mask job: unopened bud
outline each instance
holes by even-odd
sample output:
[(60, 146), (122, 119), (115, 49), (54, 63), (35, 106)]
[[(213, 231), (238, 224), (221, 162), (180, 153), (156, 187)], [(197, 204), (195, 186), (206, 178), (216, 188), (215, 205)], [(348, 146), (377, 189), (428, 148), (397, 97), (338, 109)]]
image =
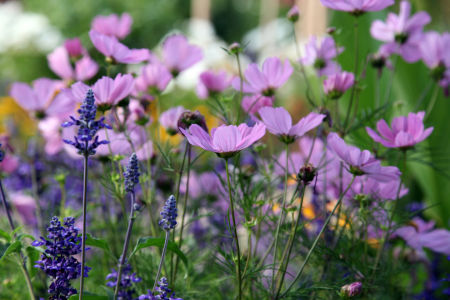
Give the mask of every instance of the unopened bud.
[(136, 211), (140, 211), (141, 210), (141, 206), (139, 204), (135, 203), (133, 206), (133, 209)]
[(355, 297), (360, 295), (362, 291), (362, 283), (360, 282), (355, 282), (353, 283), (348, 285), (342, 286), (340, 294), (341, 298), (346, 299), (351, 299)]
[(298, 21), (299, 19), (300, 14), (299, 9), (297, 5), (294, 5), (288, 12), (286, 16), (286, 18), (290, 21), (294, 23)]
[(326, 29), (326, 33), (330, 35), (334, 35), (335, 34), (337, 30), (336, 27), (329, 27)]
[(236, 54), (244, 51), (243, 50), (243, 49), (239, 43), (235, 42), (234, 42), (229, 46), (229, 50), (232, 54)]
[(196, 124), (198, 125), (207, 132), (208, 132), (208, 130), (205, 118), (198, 110), (194, 112), (189, 111), (185, 111), (180, 117), (177, 124), (178, 128), (182, 128), (186, 130), (188, 130), (191, 125)]
[(326, 115), (326, 117), (322, 121), (327, 123), (329, 127), (331, 127), (333, 126), (333, 122), (330, 111), (324, 106), (322, 106), (318, 108), (319, 112), (318, 113)]
[(317, 168), (314, 168), (312, 164), (310, 163), (306, 164), (308, 165), (303, 165), (300, 169), (299, 173), (297, 175), (298, 180), (303, 181), (305, 185), (307, 185), (314, 180), (315, 177), (317, 173)]

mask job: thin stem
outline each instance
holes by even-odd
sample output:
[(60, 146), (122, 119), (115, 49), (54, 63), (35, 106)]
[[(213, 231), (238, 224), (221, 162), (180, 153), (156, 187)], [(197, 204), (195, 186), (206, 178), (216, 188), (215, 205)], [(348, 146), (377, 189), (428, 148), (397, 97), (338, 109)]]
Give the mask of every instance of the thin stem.
[(160, 276), (162, 267), (164, 263), (164, 260), (167, 249), (168, 244), (170, 237), (170, 231), (166, 231), (165, 243), (164, 246), (161, 256), (161, 260), (159, 265), (157, 274), (154, 285), (152, 291), (153, 293), (155, 289)]
[(379, 110), (378, 109), (380, 106), (380, 84), (382, 72), (381, 70), (377, 69), (377, 73), (375, 81), (375, 110)]
[[(82, 240), (82, 248), (81, 269), (79, 297), (79, 300), (83, 299), (85, 268), (86, 233), (86, 224), (87, 202), (87, 191), (88, 169), (88, 161), (89, 155), (85, 153), (84, 158), (84, 171), (83, 194), (83, 217)], [(88, 149), (88, 142), (86, 142), (85, 149)]]
[[(187, 143), (187, 150), (188, 162), (187, 167), (188, 165), (187, 174), (187, 178), (185, 194), (184, 201), (183, 211), (179, 238), (178, 247), (181, 248), (182, 241), (183, 235), (183, 231), (185, 222), (185, 218), (187, 205), (187, 200), (189, 192), (190, 171), (191, 161), (190, 149), (190, 145), (191, 144)], [(178, 255), (175, 264), (174, 276), (172, 279), (172, 284), (176, 283), (175, 282), (178, 267), (179, 261)]]
[(353, 176), (351, 181), (344, 193), (342, 194), (334, 207), (332, 211), (326, 220), (321, 230), (313, 244), (304, 261), (301, 268), (297, 274), (294, 280), (288, 288), (281, 296), (280, 298), (283, 298), (292, 288), (301, 275), (308, 261), (320, 239), (336, 209), (340, 204), (344, 196), (350, 188), (354, 181), (355, 177), (356, 176)]
[(20, 254), (15, 253), (16, 259), (17, 259), (22, 271), (27, 284), (27, 286), (31, 300), (35, 300), (34, 292), (30, 277), (29, 278), (29, 274), (24, 264), (24, 262), (20, 255)]
[[(377, 267), (381, 258), (381, 255), (384, 250), (386, 243), (386, 242), (389, 237), (390, 232), (392, 225), (393, 220), (395, 213), (396, 205), (399, 199), (402, 185), (403, 183), (403, 175), (400, 180), (399, 186), (397, 192), (396, 199), (393, 205), (392, 210), (392, 214), (390, 218), (389, 219), (388, 227), (385, 235), (383, 239), (382, 244), (379, 248), (377, 254), (375, 261), (371, 278), (370, 282), (371, 281), (373, 280), (376, 272)], [(403, 168), (402, 172), (404, 173), (406, 168), (406, 162), (407, 154), (404, 150)]]
[[(394, 77), (396, 70), (396, 68), (398, 60), (399, 54), (397, 54), (394, 61), (393, 68), (390, 78), (388, 82), (388, 87), (386, 91), (385, 99), (384, 103), (387, 104), (389, 103), (389, 99), (391, 90), (392, 88)], [(398, 49), (399, 47), (397, 45), (397, 49), (396, 53), (398, 53)]]
[(60, 185), (61, 194), (60, 211), (60, 217), (63, 219), (65, 215), (66, 196), (66, 194), (65, 184), (63, 181)]
[(290, 245), (288, 254), (286, 260), (285, 266), (283, 271), (282, 272), (281, 279), (275, 299), (277, 299), (277, 298), (281, 291), (285, 277), (287, 268), (288, 266), (292, 250), (295, 240), (296, 235), (298, 228), (299, 221), (301, 217), (301, 211), (303, 203), (305, 190), (305, 185), (302, 190), (302, 194), (301, 199), (300, 206), (297, 218), (295, 225), (295, 229), (291, 233)]
[(413, 111), (417, 111), (428, 93), (432, 86), (434, 82), (430, 80), (429, 82), (422, 93), (421, 94), (416, 102), (416, 104), (413, 110)]
[(5, 212), (7, 216), (11, 231), (12, 231), (15, 229), (8, 207), (4, 191), (1, 181), (1, 178), (0, 181), (0, 188), (3, 205), (4, 206)]
[(243, 78), (241, 65), (239, 55), (239, 53), (236, 53), (236, 57), (237, 61), (239, 74), (240, 80), (240, 93), (237, 110), (238, 110), (238, 117), (237, 119), (239, 122), (240, 118), (240, 111), (241, 111), (239, 107), (241, 104), (243, 96)]
[(126, 237), (122, 254), (120, 262), (119, 267), (116, 285), (114, 297), (114, 300), (116, 300), (119, 292), (121, 279), (122, 272), (126, 262), (126, 257), (131, 236), (133, 225), (135, 220), (134, 213), (135, 194), (133, 190), (131, 193), (131, 208), (130, 213), (129, 222), (127, 230)]
[(238, 295), (238, 299), (241, 300), (242, 295), (241, 294), (242, 282), (241, 277), (240, 256), (240, 250), (238, 237), (237, 232), (237, 228), (235, 219), (234, 206), (232, 198), (231, 186), (230, 181), (229, 174), (229, 170), (228, 159), (225, 159), (226, 165), (227, 180), (228, 186), (229, 198), (230, 202), (230, 206), (232, 214), (232, 218), (234, 230), (234, 237), (236, 242), (237, 256), (237, 274), (239, 290)]
[(435, 88), (430, 102), (427, 108), (425, 116), (424, 121), (428, 118), (433, 108), (437, 98), (439, 89), (440, 88), (439, 84), (435, 84)]
[[(358, 61), (358, 51), (359, 53), (358, 46), (358, 17), (355, 17), (354, 29), (355, 55), (354, 70), (354, 74), (355, 78), (357, 78), (359, 62)], [(349, 104), (344, 124), (342, 130), (345, 133), (352, 107), (354, 97), (356, 89), (356, 84), (354, 84), (352, 88)]]
[(309, 91), (313, 91), (312, 90), (310, 83), (306, 74), (306, 72), (302, 62), (302, 57), (299, 48), (299, 46), (296, 34), (296, 29), (294, 24), (293, 22), (294, 40), (295, 46), (298, 58), (298, 62), (300, 67), (301, 72), (303, 75), (307, 88), (307, 93), (305, 93), (309, 96), (307, 97), (310, 103), (314, 108), (317, 106), (314, 101), (315, 100), (310, 99), (309, 95)]
[(272, 280), (271, 289), (274, 289), (275, 279), (275, 268), (276, 258), (278, 243), (278, 239), (281, 225), (283, 217), (284, 208), (286, 204), (287, 193), (288, 175), (289, 150), (288, 143), (286, 143), (285, 146), (286, 157), (285, 170), (285, 180), (284, 191), (283, 204), (281, 208), (280, 215), (278, 222), (275, 238), (275, 243), (274, 248), (273, 259)]
[(248, 249), (247, 251), (248, 255), (245, 267), (243, 272), (242, 277), (245, 278), (245, 275), (248, 268), (249, 263), (251, 259), (252, 245), (251, 230), (250, 233), (248, 235)]

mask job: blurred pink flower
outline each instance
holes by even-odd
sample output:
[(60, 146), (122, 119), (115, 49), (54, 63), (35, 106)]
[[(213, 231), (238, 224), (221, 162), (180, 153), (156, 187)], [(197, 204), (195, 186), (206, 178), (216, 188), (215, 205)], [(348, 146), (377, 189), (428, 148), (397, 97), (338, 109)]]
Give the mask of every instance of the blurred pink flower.
[(328, 149), (341, 161), (348, 165), (348, 171), (357, 176), (365, 175), (381, 182), (387, 182), (398, 179), (401, 173), (397, 167), (382, 167), (380, 161), (377, 160), (371, 157), (370, 151), (366, 150), (362, 151), (358, 148), (353, 146), (347, 146), (343, 139), (339, 137), (337, 133), (332, 132), (327, 136)]
[(324, 92), (329, 98), (334, 100), (338, 99), (351, 87), (355, 84), (355, 77), (353, 73), (344, 71), (344, 72), (333, 74), (329, 76), (325, 81), (324, 79), (323, 86)]
[(262, 95), (254, 94), (256, 95), (252, 95), (244, 96), (242, 99), (241, 106), (246, 113), (251, 113), (253, 114), (257, 112), (260, 108), (265, 107), (272, 107), (274, 102), (274, 101), (273, 97), (267, 97)]
[(137, 93), (141, 92), (153, 94), (159, 94), (163, 92), (173, 77), (169, 70), (164, 65), (157, 63), (154, 63), (146, 65), (142, 68), (141, 74), (135, 79), (135, 90)]
[(442, 87), (446, 87), (449, 85), (450, 77), (450, 54), (448, 50), (450, 47), (450, 33), (446, 32), (441, 35), (437, 32), (433, 31), (430, 31), (425, 33), (423, 37), (423, 41), (419, 45), (423, 61), (428, 67), (430, 69), (431, 77), (437, 81), (439, 81)]
[(357, 16), (365, 12), (372, 11), (377, 11), (382, 10), (391, 5), (395, 4), (395, 0), (334, 0), (320, 0), (323, 5), (329, 8), (340, 11), (346, 11)]
[(175, 78), (180, 73), (198, 62), (203, 58), (203, 54), (201, 48), (197, 46), (189, 44), (187, 38), (183, 35), (179, 34), (175, 34), (168, 37), (164, 40), (162, 47), (162, 54), (164, 63), (169, 69)]
[(56, 154), (60, 152), (64, 147), (64, 142), (62, 141), (61, 132), (62, 127), (61, 126), (62, 122), (60, 118), (54, 117), (50, 117), (42, 120), (38, 123), (38, 127), (42, 134), (42, 135), (46, 142), (44, 149), (47, 154), (51, 156)]
[(300, 11), (297, 5), (293, 5), (291, 9), (290, 9), (286, 15), (286, 17), (289, 21), (294, 22), (295, 22), (299, 19), (300, 13)]
[(73, 112), (76, 104), (69, 98), (65, 97), (61, 97), (61, 93), (56, 95), (60, 88), (64, 87), (64, 83), (62, 81), (45, 78), (40, 78), (32, 82), (32, 86), (22, 82), (16, 82), (12, 84), (9, 94), (21, 107), (38, 119), (42, 119), (49, 116), (66, 116)]
[[(258, 111), (263, 123), (267, 126), (267, 130), (273, 134), (279, 136), (282, 141), (286, 143), (292, 143), (307, 132), (315, 128), (321, 124), (326, 116), (325, 115), (312, 112), (300, 120), (296, 125), (292, 125), (292, 119), (289, 113), (282, 107), (261, 107)], [(253, 115), (251, 116), (256, 122), (262, 122)]]
[[(96, 101), (95, 100), (95, 104), (99, 106), (104, 105), (110, 106), (115, 105), (121, 100), (129, 96), (133, 88), (134, 82), (133, 76), (130, 74), (121, 74), (119, 73), (114, 80), (112, 78), (104, 76), (95, 83), (92, 87)], [(82, 82), (75, 82), (71, 87), (72, 94), (75, 100), (81, 103), (90, 87)], [(70, 92), (66, 90), (65, 90), (62, 92)]]
[(391, 44), (384, 44), (382, 45), (381, 45), (377, 53), (373, 54), (371, 57), (371, 63), (373, 67), (381, 69), (382, 68), (386, 66), (387, 68), (392, 70), (393, 68), (392, 63), (389, 58), (393, 53), (395, 50), (395, 45)]
[(416, 216), (408, 226), (402, 227), (398, 229), (394, 232), (392, 237), (399, 237), (403, 239), (409, 246), (417, 250), (422, 251), (423, 247), (428, 248), (434, 252), (441, 253), (446, 255), (450, 255), (450, 232), (445, 229), (433, 229), (435, 225), (435, 221), (426, 222), (420, 218)]
[(23, 223), (28, 224), (35, 224), (36, 222), (36, 213), (35, 215), (36, 208), (36, 204), (35, 200), (31, 196), (18, 192), (16, 193), (11, 193), (10, 198), (12, 203), (16, 208), (21, 218)]
[(344, 51), (345, 47), (336, 47), (334, 39), (331, 37), (327, 37), (323, 38), (318, 46), (317, 36), (312, 35), (308, 43), (306, 44), (304, 57), (302, 59), (302, 63), (307, 66), (313, 66), (316, 70), (319, 77), (324, 76), (331, 75), (337, 73), (341, 71), (340, 65), (332, 60)]
[(9, 154), (7, 153), (4, 157), (3, 161), (0, 164), (0, 171), (5, 172), (9, 174), (13, 173), (15, 171), (19, 168), (19, 157), (14, 155)]
[(81, 41), (77, 36), (76, 38), (70, 39), (66, 39), (64, 42), (64, 46), (68, 53), (71, 58), (77, 58), (83, 55), (87, 55), (87, 51), (86, 50), (82, 45)]
[(103, 16), (99, 15), (94, 18), (91, 25), (91, 28), (98, 32), (109, 36), (113, 36), (119, 39), (123, 39), (131, 32), (131, 28), (133, 21), (132, 17), (127, 13), (123, 13), (120, 18), (115, 14), (111, 14), (107, 16)]
[(410, 63), (417, 61), (421, 58), (421, 53), (419, 48), (419, 44), (423, 43), (423, 27), (431, 21), (431, 16), (426, 12), (422, 11), (411, 16), (411, 4), (407, 1), (401, 1), (399, 16), (389, 12), (385, 23), (380, 20), (375, 20), (372, 24), (370, 30), (372, 36), (376, 39), (387, 43), (393, 45), (394, 52), (402, 56), (404, 60)]
[(410, 148), (424, 140), (433, 132), (434, 128), (430, 127), (425, 130), (424, 129), (423, 119), (425, 115), (424, 111), (416, 113), (409, 113), (408, 117), (402, 116), (394, 118), (391, 124), (392, 130), (389, 127), (385, 120), (383, 119), (377, 122), (377, 129), (381, 136), (372, 129), (368, 127), (366, 127), (367, 132), (374, 141), (380, 143), (386, 147), (391, 148)]
[(174, 135), (180, 132), (178, 128), (178, 120), (180, 117), (186, 110), (183, 106), (176, 106), (178, 107), (173, 107), (164, 112), (160, 114), (159, 120), (160, 124), (165, 128), (168, 134), (173, 135)]
[[(400, 182), (400, 178), (387, 182), (380, 182), (372, 178), (364, 176), (359, 176), (354, 182), (345, 197), (352, 200), (356, 195), (363, 194), (368, 196), (372, 199), (381, 201), (382, 200), (396, 200), (399, 186)], [(402, 185), (399, 195), (399, 199), (401, 198), (409, 192), (409, 189), (404, 187), (404, 185)]]
[(193, 145), (198, 146), (206, 150), (217, 153), (221, 158), (230, 158), (242, 150), (250, 146), (265, 135), (266, 126), (264, 124), (258, 123), (253, 127), (249, 127), (244, 123), (238, 126), (233, 125), (227, 126), (223, 125), (217, 128), (213, 128), (210, 135), (199, 126), (195, 124), (191, 125), (188, 131), (180, 128), (181, 132), (185, 135), (189, 143)]
[(90, 38), (96, 49), (104, 55), (112, 63), (116, 63), (133, 64), (142, 62), (150, 58), (150, 51), (147, 49), (130, 49), (124, 45), (119, 42), (115, 37), (102, 34), (92, 29), (91, 29), (89, 33)]
[(227, 89), (230, 85), (232, 77), (228, 76), (225, 71), (204, 71), (200, 76), (200, 80), (197, 86), (196, 91), (198, 98), (203, 99), (208, 98), (212, 94), (220, 93)]
[(64, 46), (60, 46), (51, 53), (47, 55), (47, 59), (49, 64), (49, 68), (57, 75), (61, 78), (65, 80), (75, 80), (84, 81), (90, 79), (98, 73), (99, 67), (97, 63), (92, 59), (88, 56), (85, 56), (79, 60), (75, 62), (75, 71), (70, 61), (69, 53)]
[[(200, 174), (191, 171), (190, 175), (189, 184), (189, 197), (196, 199), (207, 196), (214, 196), (218, 197), (223, 189), (221, 182), (217, 174), (213, 172), (204, 172)], [(183, 176), (181, 185), (180, 186), (180, 192), (184, 194), (186, 193), (187, 176)]]
[[(294, 70), (287, 59), (282, 64), (279, 58), (275, 57), (270, 57), (265, 60), (262, 66), (262, 70), (259, 69), (257, 64), (253, 63), (248, 66), (245, 72), (245, 81), (243, 83), (243, 93), (260, 94), (267, 96), (272, 96), (276, 90), (286, 83)], [(233, 88), (238, 91), (240, 90), (240, 77), (233, 78), (232, 84)]]

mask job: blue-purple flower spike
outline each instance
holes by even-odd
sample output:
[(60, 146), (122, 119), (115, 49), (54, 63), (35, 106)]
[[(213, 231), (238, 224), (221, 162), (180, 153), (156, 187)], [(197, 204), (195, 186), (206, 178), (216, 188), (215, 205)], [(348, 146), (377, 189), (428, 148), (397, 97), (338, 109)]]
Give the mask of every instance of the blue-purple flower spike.
[[(46, 239), (40, 237), (42, 241), (33, 241), (32, 246), (46, 246), (46, 250), (34, 267), (42, 269), (46, 274), (52, 278), (52, 282), (49, 287), (48, 292), (50, 295), (50, 299), (59, 299), (63, 300), (67, 299), (72, 295), (77, 294), (77, 290), (71, 286), (69, 281), (80, 277), (81, 270), (81, 263), (73, 256), (81, 252), (81, 246), (80, 242), (82, 238), (78, 237), (79, 229), (74, 226), (75, 219), (71, 217), (64, 218), (64, 227), (55, 215), (50, 223), (50, 226), (46, 229), (49, 233)], [(91, 268), (85, 266), (85, 277), (89, 277), (87, 274)]]
[[(0, 148), (0, 163), (3, 161), (4, 157), (4, 153)], [(2, 145), (0, 142), (0, 147), (1, 149)]]
[(99, 141), (96, 135), (98, 131), (102, 128), (112, 129), (112, 127), (104, 123), (105, 118), (103, 117), (96, 121), (95, 120), (97, 112), (97, 106), (94, 104), (95, 100), (92, 89), (89, 89), (78, 111), (79, 115), (79, 119), (75, 119), (74, 117), (70, 117), (73, 121), (64, 122), (61, 126), (65, 128), (72, 126), (78, 126), (78, 132), (73, 141), (63, 139), (64, 143), (71, 145), (78, 149), (77, 153), (84, 156), (93, 155), (96, 153), (95, 149), (100, 145), (109, 143), (109, 141), (103, 140), (104, 141)]
[(184, 300), (181, 298), (175, 298), (175, 293), (170, 294), (172, 291), (168, 287), (168, 283), (166, 278), (162, 277), (160, 281), (158, 282), (159, 286), (155, 290), (161, 295), (153, 295), (153, 294), (149, 289), (148, 294), (142, 295), (137, 299), (141, 300)]
[(123, 173), (125, 180), (125, 190), (129, 192), (133, 192), (134, 190), (135, 184), (136, 186), (139, 182), (139, 176), (140, 176), (137, 157), (135, 153), (133, 153), (130, 158), (129, 161), (128, 165), (126, 167), (126, 172)]
[(175, 197), (172, 194), (166, 202), (166, 204), (163, 208), (162, 212), (160, 213), (163, 219), (159, 222), (159, 226), (164, 229), (164, 230), (169, 231), (177, 226), (177, 222), (176, 219), (178, 215), (177, 212), (177, 206)]
[[(131, 300), (135, 299), (133, 296), (136, 292), (133, 286), (133, 283), (140, 282), (141, 278), (136, 276), (136, 273), (131, 273), (132, 269), (130, 264), (126, 264), (122, 271), (121, 278), (119, 283), (120, 287), (118, 295), (118, 299), (127, 300)], [(111, 287), (115, 287), (117, 283), (118, 273), (115, 269), (111, 269), (112, 273), (107, 275), (106, 280), (112, 280), (107, 282), (107, 286)]]

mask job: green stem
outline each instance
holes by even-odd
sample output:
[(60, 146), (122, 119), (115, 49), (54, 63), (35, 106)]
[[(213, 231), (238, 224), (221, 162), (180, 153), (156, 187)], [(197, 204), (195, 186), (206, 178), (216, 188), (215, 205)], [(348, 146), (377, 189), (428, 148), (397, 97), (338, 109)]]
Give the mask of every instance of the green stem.
[(237, 119), (239, 123), (240, 117), (240, 113), (241, 111), (240, 106), (242, 101), (243, 95), (243, 78), (241, 65), (239, 55), (239, 53), (236, 53), (236, 57), (238, 66), (240, 81), (240, 93), (237, 110), (238, 112), (238, 117)]
[(413, 110), (413, 111), (417, 111), (428, 93), (432, 86), (434, 82), (431, 80), (429, 80), (429, 82), (422, 93), (421, 94), (416, 102), (416, 104)]
[(288, 245), (290, 244), (289, 248), (289, 250), (281, 277), (281, 279), (275, 299), (277, 299), (277, 298), (281, 291), (285, 277), (290, 258), (296, 235), (298, 228), (299, 221), (301, 217), (301, 211), (303, 203), (305, 190), (305, 185), (302, 190), (302, 192), (300, 206), (296, 222), (295, 223), (295, 229), (291, 232), (291, 236), (290, 243), (289, 242), (288, 241)]
[(249, 263), (251, 259), (252, 242), (251, 241), (251, 229), (249, 229), (248, 240), (248, 249), (247, 251), (248, 255), (246, 263), (242, 276), (242, 278), (245, 278), (245, 275), (248, 268)]
[[(182, 241), (183, 237), (183, 231), (185, 222), (185, 218), (187, 205), (187, 201), (189, 190), (190, 173), (191, 161), (190, 149), (190, 145), (191, 144), (187, 143), (187, 152), (188, 160), (187, 167), (188, 165), (187, 174), (187, 178), (185, 194), (184, 201), (183, 211), (179, 239), (178, 246), (181, 250)], [(178, 255), (175, 264), (174, 276), (172, 279), (172, 283), (174, 286), (176, 277), (179, 262), (179, 258)]]
[[(354, 44), (355, 50), (354, 74), (355, 78), (357, 78), (359, 62), (358, 59), (358, 51), (359, 53), (358, 46), (358, 17), (355, 17), (354, 30), (354, 40), (355, 46)], [(357, 84), (355, 83), (352, 88), (349, 104), (344, 124), (342, 130), (343, 133), (346, 133), (346, 129), (349, 119), (356, 90), (356, 86)]]
[(152, 291), (153, 293), (155, 289), (161, 273), (162, 265), (164, 264), (164, 260), (167, 249), (169, 238), (170, 240), (170, 230), (168, 230), (167, 232), (166, 230), (166, 235), (164, 247), (161, 256), (161, 260), (158, 269), (157, 274), (154, 285)]
[(377, 73), (375, 81), (375, 110), (379, 110), (378, 109), (380, 106), (380, 88), (381, 74), (382, 76), (381, 70), (377, 69)]
[(284, 192), (283, 203), (280, 210), (280, 216), (278, 222), (275, 238), (275, 243), (274, 248), (273, 259), (272, 280), (271, 289), (275, 289), (274, 285), (275, 283), (275, 268), (277, 251), (278, 243), (278, 239), (281, 225), (283, 217), (284, 208), (286, 204), (287, 192), (288, 176), (288, 172), (289, 150), (288, 143), (286, 143), (285, 146), (286, 157), (285, 170), (285, 178)]
[[(385, 235), (383, 239), (382, 244), (379, 248), (377, 254), (371, 278), (371, 283), (373, 281), (376, 271), (378, 265), (380, 261), (382, 252), (383, 252), (388, 238), (389, 238), (390, 231), (391, 229), (397, 203), (399, 199), (400, 194), (403, 181), (403, 175), (400, 180), (399, 186), (397, 192), (396, 199), (393, 205), (392, 210), (392, 214), (390, 218), (389, 219), (388, 227)], [(406, 162), (407, 154), (405, 150), (404, 152), (403, 167), (403, 173), (405, 172), (406, 166)]]
[(65, 184), (63, 181), (60, 185), (61, 195), (60, 212), (60, 216), (63, 220), (65, 216), (66, 196), (66, 193)]
[[(83, 214), (82, 237), (82, 242), (81, 265), (80, 285), (79, 294), (79, 300), (83, 300), (84, 285), (85, 265), (86, 231), (86, 225), (87, 203), (87, 191), (88, 169), (88, 159), (89, 155), (85, 153), (84, 158), (84, 172), (83, 195)], [(86, 140), (85, 149), (88, 149), (88, 143)]]
[(354, 181), (355, 177), (356, 176), (353, 176), (351, 181), (344, 193), (341, 195), (335, 206), (330, 214), (326, 220), (321, 230), (313, 244), (304, 261), (301, 268), (297, 274), (294, 280), (288, 288), (279, 298), (283, 298), (292, 288), (301, 275), (307, 263), (320, 239), (336, 209), (340, 204), (344, 196), (350, 188)]
[(433, 108), (437, 98), (439, 89), (440, 88), (439, 84), (435, 84), (435, 88), (430, 102), (427, 108), (425, 116), (424, 121), (428, 118)]
[(28, 292), (29, 290), (29, 295), (31, 300), (35, 300), (34, 292), (30, 277), (29, 278), (29, 274), (24, 264), (24, 262), (22, 258), (21, 260), (20, 254), (15, 254), (16, 258), (17, 259), (22, 271), (27, 284)]
[(236, 242), (237, 256), (237, 274), (239, 290), (238, 295), (238, 299), (241, 300), (242, 296), (242, 291), (241, 293), (242, 285), (241, 275), (240, 256), (240, 250), (238, 236), (237, 231), (237, 227), (235, 219), (234, 204), (232, 198), (231, 186), (230, 181), (228, 159), (225, 159), (226, 165), (227, 180), (230, 204), (231, 211), (233, 224), (234, 232), (234, 237)]

